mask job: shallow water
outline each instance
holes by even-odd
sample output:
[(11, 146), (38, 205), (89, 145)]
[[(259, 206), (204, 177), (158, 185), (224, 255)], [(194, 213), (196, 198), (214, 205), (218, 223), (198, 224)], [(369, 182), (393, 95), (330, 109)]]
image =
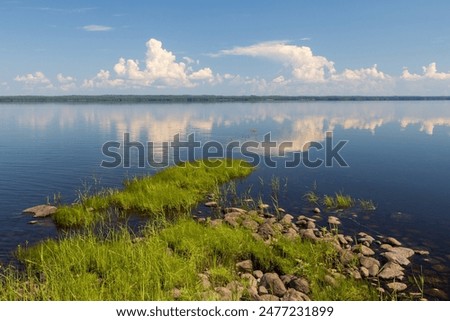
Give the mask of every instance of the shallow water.
[[(450, 238), (450, 166), (450, 101), (409, 101), (405, 102), (312, 102), (262, 103), (98, 105), (43, 104), (31, 105), (3, 104), (0, 109), (0, 260), (7, 261), (18, 244), (33, 243), (58, 233), (50, 220), (41, 220), (35, 225), (27, 224), (32, 217), (21, 213), (23, 209), (53, 199), (54, 194), (61, 193), (64, 202), (72, 202), (76, 197), (76, 189), (83, 189), (83, 182), (100, 178), (100, 186), (120, 187), (124, 178), (155, 171), (149, 168), (138, 168), (137, 148), (132, 149), (130, 168), (102, 168), (99, 163), (112, 160), (102, 154), (102, 145), (109, 140), (123, 143), (123, 133), (129, 133), (131, 141), (163, 143), (172, 141), (176, 133), (184, 140), (191, 132), (203, 143), (212, 139), (224, 145), (232, 141), (247, 141), (262, 142), (265, 134), (270, 132), (273, 142), (292, 142), (292, 149), (283, 157), (273, 158), (277, 161), (275, 169), (261, 164), (252, 176), (242, 182), (240, 190), (245, 190), (251, 185), (254, 198), (262, 194), (269, 203), (271, 177), (280, 177), (283, 186), (287, 177), (287, 187), (280, 190), (280, 205), (294, 215), (307, 211), (309, 206), (302, 196), (315, 185), (319, 194), (332, 194), (339, 190), (356, 198), (372, 199), (377, 205), (377, 210), (369, 213), (358, 213), (358, 217), (349, 216), (343, 223), (351, 228), (376, 234), (395, 236), (410, 247), (431, 250), (431, 265), (441, 270), (438, 275), (448, 279)], [(324, 144), (326, 131), (332, 131), (334, 145), (340, 140), (348, 141), (340, 153), (349, 166), (340, 168), (335, 161), (331, 167), (308, 168), (302, 165), (294, 168), (285, 168), (284, 161), (292, 158), (292, 151), (302, 150), (307, 142), (314, 141)], [(322, 150), (310, 155), (311, 159), (324, 156)], [(261, 156), (262, 148), (251, 151)], [(161, 155), (160, 147), (156, 152), (156, 157)], [(180, 157), (187, 156), (183, 150)]]

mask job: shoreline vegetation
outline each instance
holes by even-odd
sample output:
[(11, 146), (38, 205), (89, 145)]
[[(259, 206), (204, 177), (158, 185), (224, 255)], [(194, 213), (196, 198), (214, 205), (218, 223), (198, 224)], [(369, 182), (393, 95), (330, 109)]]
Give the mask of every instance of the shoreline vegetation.
[[(301, 215), (295, 218), (274, 204), (273, 208), (261, 200), (243, 199), (238, 208), (227, 203), (228, 194), (223, 192), (223, 185), (248, 175), (254, 170), (245, 161), (218, 159), (214, 168), (201, 161), (167, 169), (152, 176), (128, 180), (121, 191), (100, 191), (93, 195), (82, 195), (78, 203), (59, 207), (53, 218), (57, 224), (71, 228), (58, 239), (50, 239), (33, 246), (18, 247), (16, 257), (20, 264), (15, 266), (0, 267), (0, 300), (268, 300), (415, 300), (424, 299), (424, 280), (422, 275), (414, 275), (414, 283), (405, 278), (405, 267), (415, 253), (393, 238), (377, 239), (363, 232), (353, 236), (341, 234), (339, 217), (329, 215), (326, 226), (319, 226), (314, 218)], [(111, 214), (111, 207), (126, 216), (130, 212), (149, 215), (148, 223), (138, 231), (131, 230), (127, 224), (105, 222), (105, 215)], [(216, 217), (194, 218), (191, 211), (201, 201)], [(332, 207), (351, 206), (355, 203), (341, 202), (345, 195), (336, 194)], [(315, 194), (304, 196), (312, 202), (320, 198)], [(314, 208), (314, 215), (320, 215), (320, 209)]]
[(81, 104), (90, 103), (94, 104), (99, 103), (117, 104), (136, 103), (213, 103), (236, 102), (287, 102), (294, 101), (301, 102), (324, 101), (437, 101), (450, 100), (450, 96), (280, 96), (276, 95), (260, 96), (255, 95), (243, 96), (211, 95), (73, 95), (51, 96), (24, 95), (18, 96), (0, 96), (0, 104), (17, 103), (79, 103)]

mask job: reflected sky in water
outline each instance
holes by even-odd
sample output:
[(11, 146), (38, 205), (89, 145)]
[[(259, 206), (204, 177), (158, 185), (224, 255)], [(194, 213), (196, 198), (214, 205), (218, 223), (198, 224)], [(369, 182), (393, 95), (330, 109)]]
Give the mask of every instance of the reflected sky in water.
[(175, 134), (187, 135), (193, 133), (203, 142), (212, 139), (222, 142), (254, 140), (261, 141), (264, 134), (270, 132), (273, 140), (293, 142), (293, 150), (301, 150), (306, 143), (312, 141), (323, 142), (326, 131), (333, 131), (335, 140), (349, 140), (342, 153), (350, 167), (273, 169), (262, 166), (242, 184), (252, 185), (255, 193), (268, 194), (257, 187), (261, 178), (268, 182), (274, 175), (288, 180), (288, 190), (282, 196), (282, 206), (294, 214), (300, 214), (309, 207), (301, 196), (315, 184), (321, 194), (345, 191), (357, 198), (373, 199), (378, 205), (377, 211), (368, 217), (360, 217), (353, 223), (375, 233), (396, 235), (411, 246), (431, 248), (448, 267), (450, 240), (449, 219), (450, 201), (447, 195), (450, 185), (450, 101), (421, 102), (320, 102), (200, 104), (108, 105), (0, 105), (0, 257), (6, 257), (16, 245), (27, 240), (33, 242), (56, 233), (50, 221), (31, 226), (27, 224), (31, 217), (21, 214), (24, 208), (44, 202), (55, 193), (61, 192), (65, 202), (72, 202), (83, 181), (95, 175), (101, 179), (101, 185), (119, 187), (124, 177), (148, 173), (151, 169), (125, 168), (105, 169), (99, 165), (105, 159), (100, 150), (106, 141), (121, 141), (124, 133), (130, 133), (132, 140), (160, 143), (172, 140)]

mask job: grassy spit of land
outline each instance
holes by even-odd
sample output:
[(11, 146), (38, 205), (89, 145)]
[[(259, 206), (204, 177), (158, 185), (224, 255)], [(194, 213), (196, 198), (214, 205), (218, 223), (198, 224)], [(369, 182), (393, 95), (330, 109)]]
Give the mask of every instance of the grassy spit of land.
[[(202, 161), (167, 169), (153, 176), (128, 181), (123, 190), (102, 192), (84, 199), (78, 204), (60, 208), (55, 216), (55, 220), (59, 225), (83, 227), (57, 240), (47, 240), (35, 246), (17, 249), (17, 258), (22, 264), (21, 268), (11, 266), (0, 268), (0, 300), (249, 300), (254, 300), (263, 298), (259, 288), (255, 291), (256, 283), (265, 282), (267, 292), (266, 299), (276, 299), (274, 292), (285, 292), (273, 274), (286, 277), (283, 281), (303, 290), (301, 298), (317, 300), (373, 300), (378, 299), (375, 289), (366, 281), (342, 276), (342, 271), (346, 268), (339, 258), (339, 253), (331, 242), (323, 242), (300, 237), (290, 237), (273, 228), (269, 240), (255, 235), (254, 228), (266, 224), (263, 217), (255, 211), (236, 211), (235, 224), (213, 224), (208, 220), (202, 223), (190, 219), (190, 209), (203, 199), (206, 193), (229, 180), (247, 175), (252, 171), (246, 162), (239, 161), (217, 160), (214, 168)], [(125, 227), (108, 228), (100, 231), (92, 225), (112, 207), (125, 211), (131, 210), (151, 214), (153, 218), (138, 236)], [(300, 293), (290, 289), (288, 299), (299, 298)], [(165, 215), (178, 213), (178, 218), (167, 221)]]

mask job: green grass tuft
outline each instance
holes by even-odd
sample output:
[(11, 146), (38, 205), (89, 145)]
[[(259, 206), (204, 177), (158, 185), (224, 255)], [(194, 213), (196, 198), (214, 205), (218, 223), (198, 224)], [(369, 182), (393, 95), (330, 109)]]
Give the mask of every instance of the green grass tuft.
[(173, 300), (173, 292), (175, 288), (181, 290), (181, 300), (193, 300), (214, 299), (214, 297), (204, 297), (204, 291), (198, 273), (208, 273), (212, 288), (225, 285), (231, 281), (240, 279), (235, 268), (236, 261), (251, 259), (255, 269), (307, 277), (310, 281), (312, 298), (316, 300), (374, 300), (378, 297), (366, 282), (353, 280), (349, 278), (339, 278), (333, 287), (323, 281), (325, 276), (331, 268), (340, 269), (336, 251), (329, 243), (321, 242), (314, 244), (301, 239), (291, 240), (281, 237), (270, 246), (252, 237), (251, 231), (240, 228), (232, 228), (226, 225), (218, 226), (214, 228), (197, 223), (189, 219), (181, 219), (173, 223), (166, 223), (166, 227), (159, 229), (147, 228), (139, 241), (126, 229), (115, 230), (102, 236), (89, 232), (83, 234), (78, 233), (60, 240), (48, 240), (36, 246), (18, 249), (17, 257), (26, 266), (22, 272), (9, 268), (0, 275), (0, 300)]
[(342, 194), (340, 191), (338, 194), (337, 192), (333, 198), (333, 196), (325, 195), (323, 199), (323, 205), (327, 207), (327, 208), (336, 209), (346, 209), (351, 207), (354, 206), (355, 202), (353, 198), (351, 196)]
[(56, 224), (62, 227), (85, 226), (93, 223), (106, 214), (108, 208), (113, 207), (121, 210), (142, 213), (154, 216), (163, 216), (175, 213), (188, 212), (204, 199), (204, 195), (216, 187), (233, 179), (248, 176), (253, 169), (248, 162), (240, 160), (217, 159), (213, 162), (204, 160), (187, 163), (182, 163), (164, 170), (152, 176), (136, 178), (126, 181), (124, 189), (120, 191), (106, 190), (92, 196), (82, 195), (80, 204), (73, 206), (64, 206), (58, 210), (54, 218)]

